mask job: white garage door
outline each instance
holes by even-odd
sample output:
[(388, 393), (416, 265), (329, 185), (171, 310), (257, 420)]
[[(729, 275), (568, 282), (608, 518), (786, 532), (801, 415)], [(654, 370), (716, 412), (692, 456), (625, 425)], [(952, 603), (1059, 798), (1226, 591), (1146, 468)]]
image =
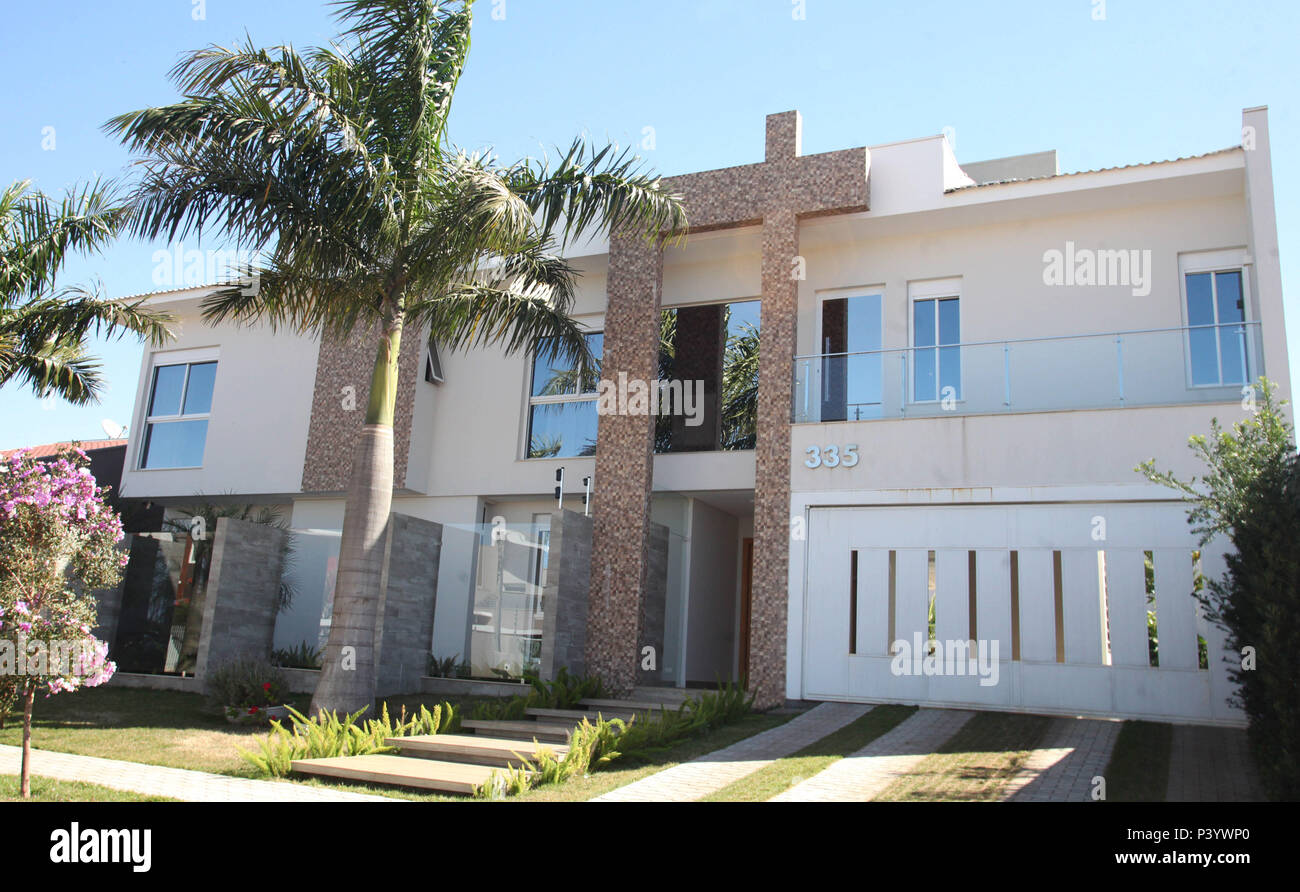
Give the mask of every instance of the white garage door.
[(880, 701), (952, 706), (975, 705), (1025, 711), (1155, 718), (1241, 724), (1245, 717), (1227, 703), (1232, 690), (1223, 658), (1223, 632), (1202, 618), (1193, 592), (1200, 572), (1217, 579), (1223, 572), (1222, 548), (1208, 548), (1198, 556), (1180, 503), (1100, 503), (1094, 504), (850, 507), (811, 508), (807, 535), (802, 671), (803, 696), (812, 699)]

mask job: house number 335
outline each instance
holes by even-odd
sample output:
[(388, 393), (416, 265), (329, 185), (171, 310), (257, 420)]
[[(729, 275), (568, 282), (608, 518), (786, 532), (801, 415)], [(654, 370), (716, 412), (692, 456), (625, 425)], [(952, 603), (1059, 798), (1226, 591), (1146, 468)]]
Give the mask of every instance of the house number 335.
[(837, 445), (818, 446), (814, 445), (807, 447), (806, 452), (808, 457), (804, 462), (805, 466), (811, 469), (840, 467), (849, 468), (855, 467), (859, 463), (858, 444), (847, 444), (842, 449)]

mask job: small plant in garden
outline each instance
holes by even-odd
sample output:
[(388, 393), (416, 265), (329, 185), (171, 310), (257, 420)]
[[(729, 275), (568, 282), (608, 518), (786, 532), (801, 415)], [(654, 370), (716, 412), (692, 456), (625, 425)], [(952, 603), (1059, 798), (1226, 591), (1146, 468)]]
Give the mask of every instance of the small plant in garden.
[(604, 685), (599, 677), (590, 675), (578, 676), (571, 674), (566, 667), (561, 667), (552, 681), (543, 680), (535, 674), (526, 674), (525, 679), (532, 688), (527, 695), (510, 698), (504, 701), (479, 703), (473, 710), (472, 717), (476, 719), (499, 720), (516, 720), (524, 718), (529, 708), (564, 709), (577, 709), (582, 700), (605, 697)]
[(471, 673), (471, 665), (466, 661), (462, 661), (459, 654), (449, 657), (439, 658), (430, 653), (428, 661), (427, 673), (430, 677), (451, 678), (469, 678)]
[(279, 720), (271, 721), (272, 733), (258, 740), (258, 751), (238, 751), (263, 777), (283, 777), (290, 774), (294, 760), (363, 755), (394, 752), (396, 748), (385, 744), (391, 738), (451, 733), (459, 726), (459, 719), (452, 704), (444, 702), (431, 710), (421, 704), (420, 711), (408, 717), (404, 705), (396, 721), (391, 718), (385, 702), (379, 718), (361, 721), (363, 710), (340, 717), (337, 713), (321, 711), (315, 718), (309, 718), (291, 707), (287, 709), (290, 719), (288, 728)]
[(4, 679), (0, 699), (23, 707), (21, 796), (30, 798), (30, 751), (32, 715), (36, 693), (51, 695), (106, 683), (117, 667), (107, 657), (108, 647), (90, 632), (97, 618), (94, 591), (118, 584), (127, 556), (114, 546), (124, 537), (119, 517), (104, 503), (103, 493), (88, 470), (86, 454), (77, 449), (49, 462), (37, 462), (21, 449), (0, 465), (0, 679)]
[(272, 650), (271, 660), (274, 665), (284, 668), (313, 669), (320, 669), (321, 655), (320, 650), (305, 640), (295, 647)]
[(223, 709), (228, 720), (254, 724), (266, 723), (273, 714), (267, 710), (283, 706), (288, 696), (288, 688), (282, 673), (268, 661), (249, 659), (238, 659), (216, 667), (210, 674), (207, 681), (208, 698), (213, 704)]
[(1293, 429), (1274, 399), (1274, 385), (1260, 378), (1257, 412), (1225, 431), (1214, 419), (1209, 436), (1192, 436), (1190, 446), (1207, 467), (1203, 477), (1183, 481), (1169, 472), (1159, 472), (1150, 460), (1137, 469), (1149, 479), (1179, 491), (1190, 504), (1188, 519), (1204, 546), (1223, 534), (1234, 546), (1225, 556), (1228, 574), (1222, 579), (1198, 578), (1196, 594), (1208, 619), (1227, 631), (1226, 660), (1232, 680), (1239, 686), (1238, 700), (1249, 718), (1250, 739), (1265, 786), (1274, 798), (1300, 799), (1300, 674), (1294, 656), (1300, 649), (1300, 518), (1300, 460), (1296, 455)]
[(519, 794), (531, 788), (562, 782), (606, 767), (617, 760), (624, 762), (642, 760), (687, 738), (739, 720), (751, 710), (753, 699), (742, 683), (722, 683), (716, 692), (708, 692), (684, 702), (677, 710), (656, 712), (650, 717), (626, 721), (599, 717), (595, 724), (585, 719), (570, 734), (566, 755), (560, 759), (549, 748), (541, 748), (532, 760), (521, 757), (518, 765), (497, 772), (474, 793), (479, 798), (498, 798)]

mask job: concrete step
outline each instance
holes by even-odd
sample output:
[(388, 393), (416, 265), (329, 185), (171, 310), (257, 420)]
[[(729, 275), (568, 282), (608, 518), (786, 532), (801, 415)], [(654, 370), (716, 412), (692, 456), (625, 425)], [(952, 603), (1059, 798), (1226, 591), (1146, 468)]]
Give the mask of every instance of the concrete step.
[(623, 711), (650, 712), (666, 710), (675, 711), (681, 703), (671, 701), (667, 702), (644, 700), (631, 700), (588, 698), (578, 702), (590, 712), (601, 711), (619, 712)]
[(497, 738), (476, 734), (440, 734), (386, 739), (385, 744), (401, 748), (401, 756), (501, 767), (521, 765), (521, 758), (533, 760), (542, 748), (550, 749), (557, 759), (563, 757), (568, 751), (566, 744), (539, 742), (528, 740)]
[(675, 709), (686, 700), (697, 697), (706, 691), (695, 689), (669, 687), (639, 686), (632, 691), (631, 699), (637, 701), (662, 703)]
[(384, 754), (298, 760), (292, 762), (293, 772), (373, 784), (409, 787), (451, 793), (472, 794), (475, 788), (487, 782), (496, 769), (488, 766)]
[(580, 724), (584, 718), (592, 724), (602, 717), (606, 720), (621, 719), (625, 722), (635, 719), (644, 720), (646, 713), (628, 709), (570, 710), (542, 708), (528, 708), (526, 714), (546, 723), (558, 724), (562, 722), (574, 725)]
[(540, 742), (567, 743), (569, 734), (573, 725), (520, 720), (511, 721), (464, 719), (461, 723), (462, 729), (487, 736), (529, 741), (535, 739)]

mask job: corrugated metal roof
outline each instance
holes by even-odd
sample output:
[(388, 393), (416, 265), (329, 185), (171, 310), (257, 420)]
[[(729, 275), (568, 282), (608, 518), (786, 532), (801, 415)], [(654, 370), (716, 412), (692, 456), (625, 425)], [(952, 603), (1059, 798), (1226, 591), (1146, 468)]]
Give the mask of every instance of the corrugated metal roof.
[(946, 189), (944, 193), (952, 193), (960, 191), (985, 188), (991, 186), (1053, 179), (1147, 167), (1206, 158), (1243, 150), (1239, 145), (1200, 154), (1162, 160), (1063, 173), (1047, 176), (1000, 180), (961, 186)]

